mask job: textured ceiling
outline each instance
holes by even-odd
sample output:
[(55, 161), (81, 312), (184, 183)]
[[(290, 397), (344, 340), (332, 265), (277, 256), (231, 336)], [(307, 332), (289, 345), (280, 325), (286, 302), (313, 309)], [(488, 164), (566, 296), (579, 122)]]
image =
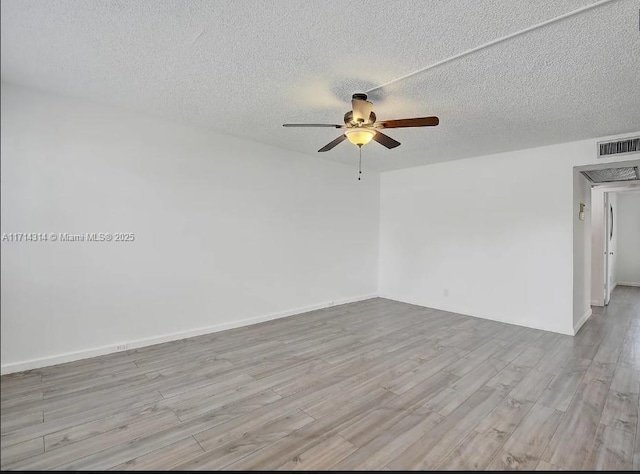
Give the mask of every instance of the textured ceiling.
[[(1, 74), (4, 81), (160, 115), (237, 136), (346, 163), (357, 163), (357, 148), (346, 143), (321, 156), (316, 150), (340, 134), (334, 129), (284, 129), (282, 122), (317, 122), (340, 123), (352, 93), (367, 90), (477, 46), (593, 3), (589, 0), (384, 1), (234, 0), (94, 0), (1, 0)], [(640, 130), (640, 38), (637, 0), (615, 0), (399, 81), (370, 95), (379, 120), (438, 114), (442, 124), (434, 128), (394, 130), (387, 133), (403, 143), (398, 149), (386, 150), (374, 142), (363, 149), (363, 165), (385, 170), (516, 149)]]

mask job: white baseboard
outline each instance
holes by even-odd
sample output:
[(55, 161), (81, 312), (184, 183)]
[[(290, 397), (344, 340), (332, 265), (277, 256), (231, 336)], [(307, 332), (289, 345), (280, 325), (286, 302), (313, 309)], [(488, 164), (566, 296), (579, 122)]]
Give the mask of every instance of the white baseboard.
[(445, 307), (442, 305), (427, 305), (405, 299), (400, 299), (382, 294), (378, 294), (379, 297), (391, 300), (428, 308), (444, 311), (487, 320), (529, 328), (551, 332), (573, 336), (574, 332), (570, 325), (562, 326), (552, 326), (544, 324), (540, 324), (539, 321), (529, 319), (516, 321), (509, 318), (502, 317), (494, 314), (480, 314), (467, 309), (453, 306), (449, 307)]
[(580, 329), (583, 325), (589, 318), (592, 314), (592, 310), (590, 307), (584, 314), (578, 322), (574, 324), (574, 335), (577, 334)]
[(593, 300), (590, 302), (591, 306), (595, 306), (602, 307), (604, 306), (604, 303), (599, 301), (595, 301)]
[(623, 286), (640, 287), (640, 283), (638, 282), (617, 282), (617, 285)]
[(136, 340), (119, 342), (105, 346), (36, 359), (13, 363), (1, 364), (0, 371), (2, 375), (55, 365), (108, 354), (118, 352), (116, 348), (118, 344), (127, 344), (128, 349), (132, 349), (178, 340), (217, 332), (290, 316), (339, 305), (375, 298), (378, 294), (368, 294), (306, 306), (284, 311), (207, 327)]

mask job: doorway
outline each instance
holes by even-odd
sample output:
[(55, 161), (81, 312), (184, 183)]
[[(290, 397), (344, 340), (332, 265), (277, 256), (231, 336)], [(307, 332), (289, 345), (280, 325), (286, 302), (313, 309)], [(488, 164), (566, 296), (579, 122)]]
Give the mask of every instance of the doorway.
[(593, 187), (592, 192), (592, 218), (591, 223), (592, 245), (592, 286), (591, 305), (605, 307), (610, 304), (613, 292), (618, 285), (627, 286), (640, 286), (640, 262), (637, 248), (640, 241), (640, 187), (629, 185), (618, 187)]
[[(633, 205), (640, 206), (640, 173), (640, 159), (622, 162), (593, 165), (574, 168), (574, 199), (575, 213), (573, 222), (574, 296), (574, 331), (577, 331), (593, 312), (602, 312), (612, 303), (620, 292), (615, 292), (616, 286), (633, 284), (640, 278), (633, 275), (640, 274), (640, 260), (634, 260), (633, 251), (629, 251), (629, 238), (640, 240), (640, 227), (634, 230)], [(636, 207), (635, 213), (640, 221), (640, 207)], [(635, 199), (626, 196), (636, 195)], [(636, 235), (630, 238), (628, 234)], [(632, 276), (628, 276), (630, 270)]]
[[(591, 296), (590, 301), (592, 306), (606, 307), (610, 304), (613, 291), (620, 284), (635, 284), (623, 275), (627, 273), (626, 266), (629, 262), (633, 267), (638, 265), (627, 243), (631, 235), (637, 235), (631, 239), (640, 239), (634, 226), (634, 216), (640, 215), (640, 209), (634, 209), (637, 205), (635, 196), (640, 192), (640, 160), (634, 161), (582, 167), (576, 169), (584, 178), (582, 182), (590, 187), (590, 216), (585, 234), (590, 234), (591, 248), (591, 263), (585, 271), (591, 270)], [(622, 239), (622, 254), (619, 253), (619, 239)], [(619, 263), (623, 263), (623, 274), (621, 279)], [(639, 268), (631, 273), (640, 272)]]

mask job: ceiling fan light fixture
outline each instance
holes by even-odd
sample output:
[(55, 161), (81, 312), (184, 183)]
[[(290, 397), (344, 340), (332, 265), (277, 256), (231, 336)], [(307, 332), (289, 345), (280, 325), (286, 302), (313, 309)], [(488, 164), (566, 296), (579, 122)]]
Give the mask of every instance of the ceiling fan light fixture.
[(347, 140), (360, 148), (373, 140), (388, 149), (392, 149), (400, 146), (400, 142), (379, 131), (390, 128), (430, 127), (439, 125), (439, 120), (436, 116), (377, 121), (376, 114), (372, 111), (373, 104), (367, 100), (367, 95), (363, 93), (357, 93), (352, 95), (352, 109), (344, 114), (344, 125), (332, 124), (284, 124), (285, 127), (326, 127), (344, 130), (340, 136), (318, 150), (318, 152), (326, 152), (333, 149), (342, 142)]
[(346, 134), (348, 140), (353, 144), (360, 147), (369, 143), (373, 138), (376, 133), (374, 130), (366, 128), (355, 128), (353, 129), (349, 129), (345, 131), (345, 136)]

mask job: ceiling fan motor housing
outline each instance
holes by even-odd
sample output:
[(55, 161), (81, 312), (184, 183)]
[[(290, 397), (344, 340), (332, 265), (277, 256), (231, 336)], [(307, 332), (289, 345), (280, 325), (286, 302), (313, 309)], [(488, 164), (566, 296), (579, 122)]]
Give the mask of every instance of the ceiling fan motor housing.
[[(353, 111), (347, 111), (344, 116), (344, 120), (345, 124), (350, 125), (357, 125), (357, 124), (353, 119)], [(373, 110), (370, 114), (368, 124), (373, 124), (376, 120), (376, 116)]]

